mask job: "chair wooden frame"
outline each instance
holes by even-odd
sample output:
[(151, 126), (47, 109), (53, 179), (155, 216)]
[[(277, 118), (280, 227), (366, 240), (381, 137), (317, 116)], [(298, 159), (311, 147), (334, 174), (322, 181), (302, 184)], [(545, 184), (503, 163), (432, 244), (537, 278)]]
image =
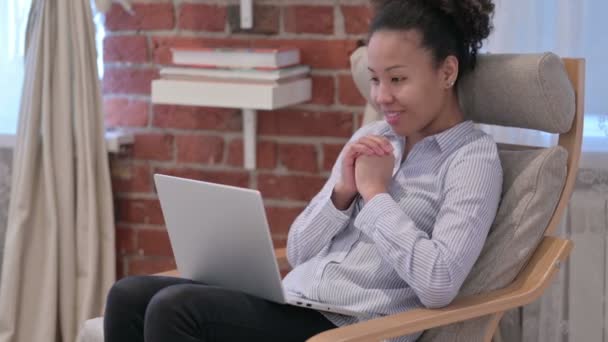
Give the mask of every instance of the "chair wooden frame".
[[(319, 334), (309, 339), (308, 342), (330, 342), (347, 341), (351, 342), (376, 341), (414, 333), (437, 327), (484, 316), (493, 316), (485, 328), (484, 341), (490, 342), (496, 331), (501, 318), (505, 311), (528, 304), (539, 298), (555, 276), (563, 262), (567, 260), (573, 246), (570, 240), (550, 236), (556, 229), (566, 209), (574, 187), (581, 151), (584, 105), (584, 80), (585, 60), (566, 58), (562, 60), (575, 92), (576, 104), (576, 111), (572, 126), (568, 132), (559, 135), (558, 144), (568, 150), (567, 178), (558, 203), (551, 219), (545, 231), (545, 236), (526, 265), (510, 285), (502, 289), (454, 300), (450, 305), (440, 309), (417, 309), (330, 330)], [(286, 263), (286, 249), (276, 249), (276, 256), (280, 264)], [(179, 275), (175, 270), (160, 274), (175, 276)]]

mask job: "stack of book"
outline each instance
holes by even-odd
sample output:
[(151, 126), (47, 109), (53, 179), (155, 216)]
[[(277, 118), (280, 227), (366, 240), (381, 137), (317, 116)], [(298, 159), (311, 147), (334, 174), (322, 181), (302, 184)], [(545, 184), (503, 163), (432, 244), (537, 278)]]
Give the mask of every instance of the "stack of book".
[[(156, 99), (165, 98), (164, 102), (183, 103), (185, 94), (198, 94), (199, 100), (187, 104), (216, 105), (224, 107), (235, 107), (268, 109), (309, 100), (311, 83), (309, 76), (310, 66), (301, 65), (299, 48), (265, 49), (217, 48), (199, 48), (195, 49), (175, 48), (172, 51), (172, 66), (160, 69), (160, 81), (153, 82), (153, 98), (156, 89)], [(266, 99), (259, 97), (266, 93)]]

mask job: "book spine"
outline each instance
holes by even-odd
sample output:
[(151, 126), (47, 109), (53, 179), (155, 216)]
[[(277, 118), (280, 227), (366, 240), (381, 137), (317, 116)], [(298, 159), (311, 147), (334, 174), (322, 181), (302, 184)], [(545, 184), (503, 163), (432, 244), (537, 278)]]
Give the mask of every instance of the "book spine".
[(184, 63), (176, 62), (172, 61), (173, 64), (176, 65), (187, 67), (195, 68), (212, 69), (225, 69), (228, 68), (221, 65), (205, 64), (200, 64)]
[(294, 51), (298, 51), (299, 49), (291, 47), (267, 48), (220, 48), (222, 47), (214, 48), (206, 47), (186, 48), (182, 48), (177, 47), (169, 49), (172, 51), (179, 52), (198, 52), (196, 51), (206, 52), (239, 53), (276, 53)]
[[(221, 52), (221, 50), (215, 49), (197, 49), (200, 51), (204, 51), (213, 54), (214, 50), (218, 52), (214, 59), (219, 59), (221, 62), (222, 58), (229, 60), (237, 56), (247, 59), (247, 55), (254, 56), (257, 54), (269, 54), (275, 56), (275, 61), (271, 63), (277, 65), (242, 65), (229, 62), (216, 64), (204, 63), (205, 62), (197, 63), (191, 63), (193, 59), (191, 55), (188, 62), (180, 61), (176, 55), (181, 51), (177, 49), (171, 49), (171, 64), (175, 65), (199, 68), (251, 68), (261, 70), (275, 70), (292, 67), (300, 64), (299, 50), (290, 48), (283, 51), (298, 51), (298, 60), (288, 64), (279, 64), (277, 57), (281, 51), (276, 49), (272, 51), (268, 51), (264, 52), (260, 51), (252, 51), (242, 52), (231, 51)], [(196, 50), (180, 50), (182, 51), (191, 53), (198, 51)], [(206, 60), (204, 55), (196, 59)], [(225, 58), (229, 56), (231, 58)]]
[(257, 79), (230, 77), (223, 77), (201, 76), (180, 75), (176, 75), (164, 74), (166, 75), (161, 75), (161, 79), (170, 80), (190, 81), (201, 82), (233, 83), (240, 84), (249, 84), (272, 85), (276, 85), (288, 83), (304, 78), (308, 78), (308, 75), (299, 75), (287, 77), (279, 79), (271, 80)]
[(214, 64), (216, 65), (208, 64), (202, 64), (183, 63), (172, 61), (173, 66), (174, 65), (194, 68), (215, 69), (250, 69), (262, 71), (274, 71), (299, 65), (299, 63), (295, 63), (286, 65), (276, 66), (263, 66), (245, 67), (238, 65), (226, 64), (228, 65), (222, 65)]
[(255, 67), (252, 69), (263, 71), (272, 71), (287, 68), (293, 67), (299, 65), (299, 63), (291, 63), (293, 64), (289, 64), (276, 67)]

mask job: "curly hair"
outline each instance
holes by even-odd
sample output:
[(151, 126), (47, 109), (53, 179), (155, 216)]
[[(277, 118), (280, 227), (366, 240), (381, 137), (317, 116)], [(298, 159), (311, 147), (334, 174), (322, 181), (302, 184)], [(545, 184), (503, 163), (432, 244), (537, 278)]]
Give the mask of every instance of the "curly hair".
[(370, 0), (376, 12), (370, 26), (370, 36), (376, 31), (385, 29), (392, 30), (404, 30), (417, 29), (422, 35), (422, 45), (432, 51), (437, 64), (450, 55), (458, 57), (461, 72), (466, 72), (474, 68), (478, 51), (482, 46), (482, 41), (488, 37), (493, 28), (491, 21), (494, 11), (494, 5), (492, 0)]

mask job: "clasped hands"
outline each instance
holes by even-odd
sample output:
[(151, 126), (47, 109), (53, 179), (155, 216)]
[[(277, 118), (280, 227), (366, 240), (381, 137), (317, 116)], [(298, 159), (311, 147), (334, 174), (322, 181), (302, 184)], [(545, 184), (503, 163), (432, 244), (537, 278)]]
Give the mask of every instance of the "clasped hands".
[(393, 153), (393, 148), (387, 138), (380, 136), (368, 135), (346, 145), (341, 164), (341, 176), (332, 193), (332, 200), (337, 209), (344, 210), (348, 207), (358, 192), (366, 202), (372, 199), (375, 195), (387, 192), (388, 187), (391, 180), (395, 161)]

